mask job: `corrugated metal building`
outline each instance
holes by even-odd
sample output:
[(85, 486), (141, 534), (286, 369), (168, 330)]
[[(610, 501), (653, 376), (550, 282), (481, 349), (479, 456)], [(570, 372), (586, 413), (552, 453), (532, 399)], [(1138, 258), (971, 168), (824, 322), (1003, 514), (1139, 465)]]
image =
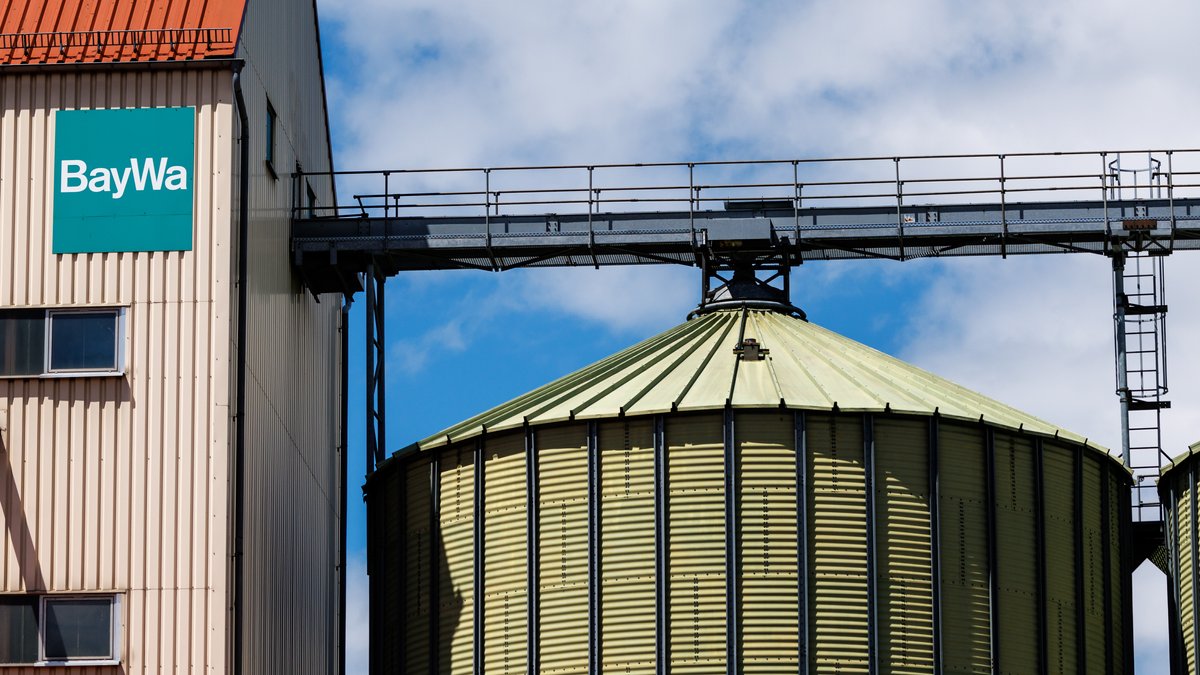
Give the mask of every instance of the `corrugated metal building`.
[(1131, 562), (1127, 556), (1129, 472), (1104, 450), (1069, 432), (785, 313), (760, 310), (749, 300), (743, 308), (712, 311), (407, 448), (383, 462), (367, 481), (373, 673), (939, 673), (1132, 673)]
[(91, 664), (97, 672), (155, 673), (164, 672), (338, 672), (343, 412), (339, 302), (311, 297), (289, 267), (289, 219), (294, 206), (334, 203), (329, 183), (294, 184), (294, 170), (329, 171), (331, 164), (315, 6), (310, 0), (130, 1), (31, 0), (0, 7), (0, 503), (4, 527), (0, 574), (0, 664)]
[(1200, 441), (1189, 447), (1188, 451), (1175, 458), (1163, 468), (1157, 486), (1164, 508), (1164, 537), (1167, 555), (1165, 561), (1159, 561), (1168, 578), (1168, 599), (1170, 623), (1170, 651), (1171, 673), (1190, 674), (1200, 670), (1200, 604), (1196, 600), (1196, 589), (1200, 581), (1200, 556), (1195, 555), (1200, 542), (1200, 520), (1198, 506), (1198, 484), (1200, 473)]

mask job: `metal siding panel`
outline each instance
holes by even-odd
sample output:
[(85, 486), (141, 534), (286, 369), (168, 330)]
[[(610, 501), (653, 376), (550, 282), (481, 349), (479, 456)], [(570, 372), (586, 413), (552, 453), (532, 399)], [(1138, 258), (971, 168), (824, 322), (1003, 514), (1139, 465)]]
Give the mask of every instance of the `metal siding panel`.
[(405, 472), (404, 540), (405, 544), (404, 574), (406, 581), (405, 586), (403, 623), (404, 659), (405, 672), (420, 673), (427, 671), (430, 658), (428, 638), (432, 593), (430, 586), (430, 547), (441, 543), (432, 541), (430, 529), (431, 486), (430, 461), (426, 458), (410, 463)]
[(601, 583), (602, 621), (602, 672), (618, 672), (633, 675), (652, 675), (655, 666), (654, 481), (652, 421), (644, 418), (639, 420), (622, 419), (601, 424), (599, 431), (601, 466), (602, 579)]
[(453, 675), (467, 675), (473, 670), (474, 552), (474, 443), (459, 445), (441, 453), (440, 466), (440, 506), (439, 510), (440, 542), (440, 559), (443, 567), (439, 574), (438, 649), (441, 672)]
[(930, 552), (928, 425), (923, 418), (893, 418), (880, 416), (875, 419), (876, 467), (876, 488), (879, 511), (879, 589), (881, 662), (889, 664), (892, 673), (929, 673), (933, 667), (933, 603)]
[(1191, 510), (1191, 494), (1184, 479), (1188, 476), (1181, 471), (1179, 476), (1173, 476), (1176, 485), (1175, 524), (1174, 536), (1178, 546), (1179, 621), (1187, 666), (1189, 673), (1194, 670), (1196, 663), (1195, 641), (1191, 639), (1193, 628), (1193, 604), (1195, 600), (1194, 585), (1196, 581), (1192, 572), (1193, 543), (1191, 539), (1191, 521), (1195, 516)]
[(1083, 575), (1086, 661), (1085, 670), (1090, 673), (1104, 673), (1106, 659), (1105, 646), (1109, 621), (1105, 613), (1104, 596), (1104, 585), (1107, 581), (1104, 576), (1103, 553), (1103, 515), (1100, 496), (1101, 486), (1100, 470), (1096, 461), (1084, 456), (1082, 517), (1083, 537), (1083, 569), (1078, 572)]
[(990, 635), (987, 515), (986, 494), (986, 472), (983, 435), (980, 427), (942, 419), (939, 425), (939, 464), (941, 483), (941, 541), (943, 648), (945, 673), (990, 673)]
[[(125, 591), (124, 668), (130, 673), (223, 666), (226, 622), (227, 508), (229, 302), (213, 288), (229, 279), (191, 273), (196, 269), (214, 269), (228, 264), (232, 110), (228, 74), (207, 71), (184, 73), (74, 73), (4, 75), (0, 85), (0, 221), (20, 227), (0, 227), (0, 306), (126, 306), (125, 377), (52, 380), (0, 379), (0, 415), (10, 419), (3, 450), (6, 459), (0, 496), (13, 537), (5, 546), (2, 590)], [(215, 206), (197, 210), (194, 250), (184, 253), (119, 253), (57, 256), (50, 254), (53, 163), (54, 110), (70, 108), (138, 107), (147, 104), (196, 107), (195, 201)], [(146, 304), (157, 284), (157, 306)]]
[(669, 541), (669, 615), (670, 673), (719, 673), (725, 670), (726, 622), (724, 525), (724, 464), (723, 423), (720, 414), (667, 418), (665, 431), (668, 457)]
[(798, 584), (796, 460), (793, 414), (787, 413), (738, 413), (735, 420), (735, 437), (740, 458), (740, 479), (738, 487), (741, 494), (740, 525), (741, 533), (741, 596), (743, 673), (795, 672), (798, 668), (800, 627), (796, 594)]
[(527, 660), (527, 585), (526, 464), (523, 433), (509, 433), (484, 441), (485, 467), (484, 480), (485, 500), (484, 575), (486, 582), (483, 596), (484, 634), (484, 661), (488, 672), (503, 675), (517, 675), (525, 672)]
[(1074, 508), (1074, 484), (1073, 456), (1069, 450), (1046, 443), (1044, 456), (1046, 517), (1048, 615), (1047, 648), (1049, 664), (1052, 672), (1072, 673), (1077, 669), (1075, 645), (1076, 625), (1075, 589), (1076, 583), (1074, 532), (1077, 515)]
[[(1108, 636), (1105, 641), (1112, 647), (1112, 673), (1124, 673), (1126, 649), (1132, 649), (1132, 645), (1125, 645), (1124, 607), (1126, 603), (1132, 603), (1132, 598), (1124, 597), (1124, 586), (1122, 580), (1122, 561), (1125, 556), (1120, 537), (1121, 523), (1127, 516), (1122, 509), (1120, 497), (1124, 488), (1119, 478), (1121, 470), (1109, 468), (1107, 484), (1102, 485), (1102, 489), (1108, 492), (1108, 510), (1105, 515), (1109, 536), (1108, 542), (1111, 565), (1110, 576), (1108, 581), (1113, 610), (1108, 619)], [(1164, 522), (1164, 531), (1169, 539), (1169, 533)]]
[(537, 434), (539, 481), (539, 581), (540, 589), (539, 648), (541, 673), (587, 673), (588, 626), (587, 453), (587, 429), (583, 424), (539, 430)]
[(1001, 661), (1004, 672), (1023, 673), (1037, 672), (1038, 662), (1037, 560), (1035, 547), (1029, 545), (1035, 536), (1037, 524), (1033, 450), (1029, 438), (996, 431), (995, 438), (997, 530), (997, 559), (1000, 590), (1000, 637)]
[(811, 606), (814, 639), (814, 662), (818, 672), (865, 673), (868, 669), (866, 509), (862, 422), (859, 416), (809, 414), (807, 421), (807, 442), (811, 465), (809, 472), (812, 488), (810, 545), (812, 565), (810, 572)]

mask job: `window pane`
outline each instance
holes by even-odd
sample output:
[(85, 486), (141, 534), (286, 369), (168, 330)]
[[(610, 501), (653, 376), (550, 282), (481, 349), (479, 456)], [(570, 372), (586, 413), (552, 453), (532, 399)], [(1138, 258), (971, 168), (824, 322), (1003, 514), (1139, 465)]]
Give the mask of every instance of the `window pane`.
[(112, 659), (112, 602), (111, 598), (95, 599), (59, 599), (45, 601), (45, 656), (47, 660), (85, 659)]
[(44, 330), (45, 310), (9, 310), (0, 312), (0, 375), (14, 376), (19, 375), (40, 375), (44, 369)]
[(0, 598), (0, 664), (35, 663), (38, 659), (37, 608), (37, 596), (5, 596)]
[(50, 371), (82, 370), (87, 371), (106, 371), (117, 370), (116, 347), (117, 311), (80, 313), (55, 312), (50, 315), (51, 331)]

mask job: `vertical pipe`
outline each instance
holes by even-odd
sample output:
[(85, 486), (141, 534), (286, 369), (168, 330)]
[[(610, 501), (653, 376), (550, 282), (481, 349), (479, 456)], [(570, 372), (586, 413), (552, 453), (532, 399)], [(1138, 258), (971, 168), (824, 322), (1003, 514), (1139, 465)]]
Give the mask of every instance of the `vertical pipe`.
[(341, 312), (340, 331), (340, 405), (338, 487), (339, 491), (338, 574), (338, 611), (337, 626), (338, 646), (336, 658), (337, 666), (335, 672), (344, 675), (346, 650), (346, 586), (348, 491), (348, 401), (349, 379), (348, 369), (349, 351), (349, 312), (352, 301), (351, 296), (346, 296)]
[(727, 403), (723, 419), (725, 513), (726, 613), (726, 672), (730, 675), (737, 675), (741, 672), (740, 655), (740, 600), (739, 511), (738, 495), (739, 481), (738, 455), (736, 447), (734, 412)]
[(941, 549), (940, 510), (940, 447), (939, 442), (940, 416), (936, 412), (929, 418), (928, 439), (929, 464), (928, 469), (929, 487), (930, 545), (932, 608), (933, 656), (933, 675), (941, 675), (943, 671), (942, 598), (940, 553)]
[(865, 496), (867, 588), (868, 672), (873, 675), (879, 672), (879, 649), (878, 628), (879, 618), (877, 578), (878, 573), (876, 519), (875, 466), (874, 419), (870, 413), (863, 415), (864, 488)]
[(374, 281), (376, 285), (374, 314), (375, 326), (375, 347), (378, 357), (375, 365), (376, 371), (375, 381), (376, 401), (375, 407), (377, 436), (376, 455), (375, 459), (377, 463), (382, 461), (387, 448), (386, 435), (386, 407), (385, 403), (386, 383), (385, 369), (386, 365), (385, 308), (385, 289), (386, 277), (377, 269), (372, 269), (376, 277)]
[(481, 436), (476, 442), (474, 455), (473, 544), (473, 577), (474, 585), (473, 608), (473, 675), (485, 675), (483, 654), (485, 587), (484, 562), (485, 526), (485, 439)]
[(1126, 467), (1132, 467), (1130, 440), (1129, 400), (1127, 360), (1126, 315), (1126, 298), (1124, 284), (1125, 257), (1123, 251), (1113, 251), (1114, 322), (1115, 326), (1115, 348), (1117, 391), (1119, 397), (1121, 426), (1122, 451), (1123, 461)]
[(807, 424), (806, 413), (797, 410), (794, 414), (794, 422), (797, 487), (796, 495), (797, 521), (797, 535), (798, 637), (798, 675), (807, 675), (809, 668), (810, 641), (809, 610), (810, 595), (808, 579), (809, 564), (808, 559), (808, 502), (809, 494), (807, 456)]
[(364, 403), (367, 409), (365, 437), (366, 449), (365, 455), (366, 467), (366, 475), (369, 476), (374, 472), (377, 443), (375, 422), (376, 418), (374, 406), (375, 396), (375, 324), (374, 317), (376, 304), (374, 278), (374, 262), (369, 262), (366, 269), (364, 282), (365, 308), (365, 357), (366, 361), (365, 376), (365, 396)]
[(669, 506), (667, 500), (667, 456), (665, 440), (664, 418), (657, 414), (654, 419), (654, 505), (655, 527), (655, 592), (656, 614), (655, 642), (656, 646), (656, 675), (668, 675), (670, 652), (667, 636), (669, 617), (669, 553), (668, 528)]
[[(1104, 583), (1103, 601), (1104, 605), (1104, 616), (1110, 619), (1113, 615), (1112, 580), (1112, 514), (1111, 491), (1112, 477), (1108, 461), (1101, 461), (1100, 465), (1101, 497), (1101, 512), (1103, 520), (1102, 533), (1102, 571)], [(1114, 665), (1113, 643), (1118, 637), (1112, 633), (1112, 621), (1105, 621), (1106, 634), (1104, 642), (1105, 654), (1105, 675), (1114, 675)]]
[(535, 674), (540, 672), (539, 634), (540, 586), (539, 552), (540, 500), (539, 488), (538, 461), (534, 431), (526, 425), (525, 435), (527, 510), (527, 647), (529, 672)]
[(440, 670), (438, 644), (440, 621), (440, 526), (440, 452), (434, 452), (430, 458), (429, 471), (430, 490), (429, 539), (428, 551), (430, 571), (428, 646), (428, 675), (439, 675)]
[(1085, 606), (1084, 545), (1085, 541), (1083, 523), (1084, 519), (1083, 504), (1084, 461), (1082, 447), (1076, 447), (1074, 451), (1073, 508), (1073, 527), (1075, 558), (1075, 610), (1076, 632), (1076, 661), (1078, 675), (1086, 675), (1086, 617)]
[(1000, 607), (1000, 587), (998, 570), (997, 513), (997, 499), (994, 432), (990, 427), (985, 430), (986, 479), (988, 547), (987, 546), (989, 585), (989, 624), (991, 643), (991, 667), (993, 675), (1002, 675), (1001, 663), (999, 625)]
[(249, 195), (249, 121), (241, 81), (242, 63), (234, 67), (232, 79), (239, 119), (239, 194), (237, 283), (236, 358), (234, 465), (234, 510), (233, 523), (234, 533), (233, 568), (232, 666), (234, 675), (244, 673), (244, 569), (245, 501), (246, 375), (247, 367), (248, 297)]
[(1196, 462), (1189, 462), (1188, 470), (1189, 492), (1189, 515), (1188, 524), (1191, 554), (1190, 577), (1193, 597), (1192, 606), (1192, 631), (1190, 637), (1194, 655), (1192, 671), (1194, 675), (1200, 673), (1200, 607), (1196, 601), (1197, 595), (1197, 581), (1200, 577), (1200, 555), (1197, 555), (1198, 533), (1197, 505)]
[(1044, 462), (1044, 446), (1041, 438), (1034, 438), (1033, 443), (1035, 490), (1035, 526), (1037, 578), (1036, 583), (1038, 647), (1038, 665), (1040, 675), (1046, 675), (1049, 671), (1048, 636), (1048, 595), (1046, 539), (1046, 508)]
[(588, 512), (588, 608), (589, 640), (588, 671), (590, 675), (598, 675), (602, 672), (601, 659), (602, 652), (601, 635), (602, 618), (601, 611), (602, 574), (601, 563), (602, 546), (601, 517), (601, 501), (602, 495), (600, 450), (598, 440), (598, 424), (594, 421), (588, 422), (587, 439), (588, 484), (587, 488)]

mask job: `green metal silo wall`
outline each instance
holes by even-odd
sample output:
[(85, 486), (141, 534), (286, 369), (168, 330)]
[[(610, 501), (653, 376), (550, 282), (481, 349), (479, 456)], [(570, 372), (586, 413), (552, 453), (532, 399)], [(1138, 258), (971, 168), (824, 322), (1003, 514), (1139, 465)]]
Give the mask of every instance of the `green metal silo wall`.
[(1103, 451), (1072, 442), (933, 415), (728, 408), (714, 411), (580, 421), (506, 431), (391, 458), (367, 482), (373, 673), (630, 673), (1131, 673), (1130, 570), (1126, 555), (1129, 473)]
[(1200, 666), (1200, 605), (1196, 601), (1197, 581), (1200, 577), (1200, 558), (1196, 554), (1200, 533), (1197, 515), (1197, 485), (1200, 480), (1200, 460), (1196, 459), (1200, 451), (1200, 443), (1196, 443), (1186, 454), (1177, 458), (1164, 468), (1158, 482), (1158, 490), (1164, 509), (1163, 531), (1167, 550), (1166, 568), (1168, 579), (1168, 596), (1170, 623), (1170, 648), (1171, 672), (1176, 675), (1195, 673)]

